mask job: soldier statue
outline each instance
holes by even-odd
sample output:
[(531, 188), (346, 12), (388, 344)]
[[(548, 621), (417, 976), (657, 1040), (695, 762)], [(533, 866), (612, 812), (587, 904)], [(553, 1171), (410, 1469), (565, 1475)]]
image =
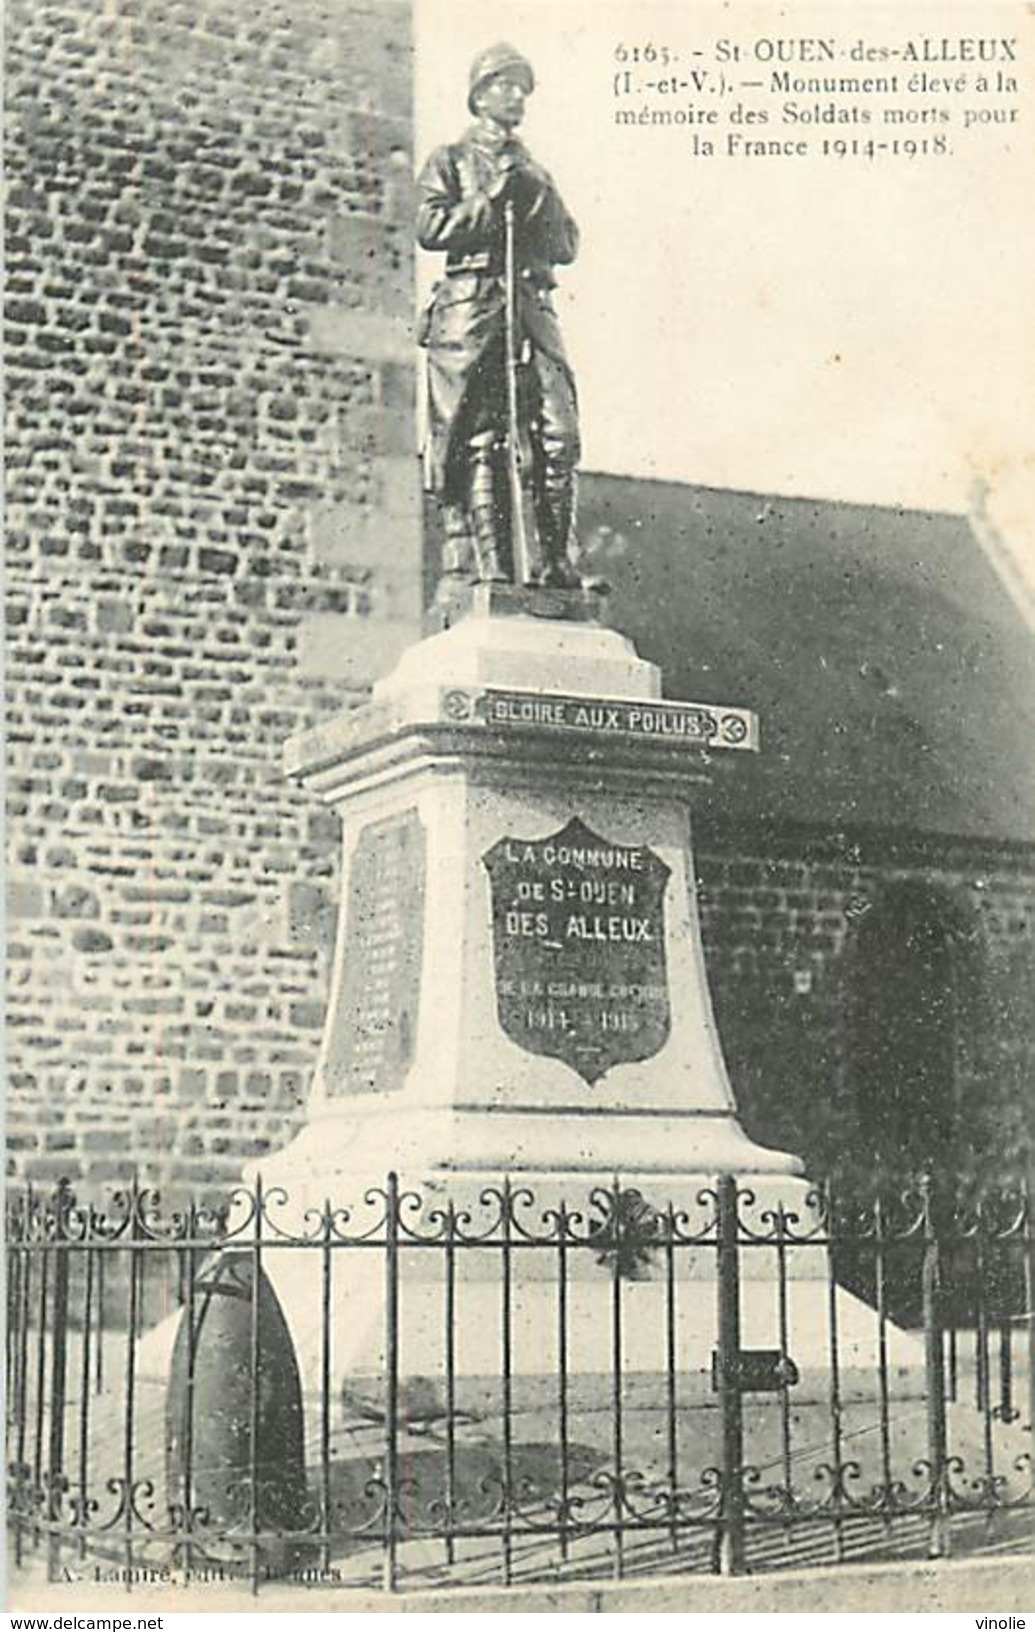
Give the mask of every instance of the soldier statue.
[[(427, 437), (424, 453), (425, 484), (439, 499), (444, 532), (442, 589), (463, 581), (537, 583), (550, 588), (580, 586), (567, 549), (574, 530), (576, 468), (580, 453), (576, 390), (553, 304), (554, 266), (572, 263), (578, 247), (578, 230), (550, 177), (515, 135), (535, 81), (531, 64), (511, 46), (500, 43), (479, 54), (470, 70), (468, 106), (476, 121), (458, 141), (434, 150), (418, 179), (418, 240), (423, 249), (445, 253), (445, 269), (421, 318), (418, 339), (427, 352)], [(530, 496), (536, 549), (523, 510)]]

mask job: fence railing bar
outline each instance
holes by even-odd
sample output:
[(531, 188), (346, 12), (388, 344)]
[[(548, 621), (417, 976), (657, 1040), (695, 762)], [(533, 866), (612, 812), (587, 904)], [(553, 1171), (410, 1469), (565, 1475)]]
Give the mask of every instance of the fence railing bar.
[(333, 1259), (328, 1245), (333, 1225), (333, 1211), (329, 1197), (325, 1198), (322, 1213), (322, 1237), (320, 1249), (320, 1456), (320, 1525), (322, 1570), (327, 1573), (331, 1566), (332, 1497), (331, 1484), (331, 1418)]
[(777, 1205), (775, 1222), (776, 1242), (778, 1321), (778, 1340), (781, 1359), (781, 1369), (778, 1381), (778, 1392), (780, 1419), (781, 1469), (786, 1499), (786, 1518), (790, 1522), (793, 1499), (793, 1479), (790, 1388), (786, 1365), (790, 1352), (787, 1245), (788, 1228), (785, 1209), (782, 1202)]
[(7, 1314), (6, 1319), (6, 1330), (8, 1337), (5, 1353), (5, 1395), (8, 1428), (14, 1424), (13, 1405), (15, 1397), (17, 1348), (14, 1339), (18, 1329), (18, 1313), (20, 1306), (20, 1276), (22, 1261), (20, 1252), (15, 1250), (16, 1226), (14, 1210), (9, 1207), (7, 1217), (7, 1237), (8, 1243), (6, 1289)]
[[(183, 1468), (184, 1542), (183, 1556), (185, 1571), (190, 1572), (193, 1561), (194, 1495), (194, 1454), (198, 1325), (196, 1297), (196, 1277), (197, 1269), (194, 1246), (188, 1246), (184, 1253), (185, 1286), (184, 1320), (186, 1324), (187, 1359), (185, 1389)], [(194, 1203), (190, 1204), (190, 1212), (194, 1213)]]
[(385, 1299), (385, 1398), (384, 1431), (384, 1548), (382, 1583), (386, 1591), (395, 1591), (397, 1587), (397, 1526), (399, 1497), (398, 1478), (399, 1300), (399, 1184), (397, 1175), (391, 1171), (386, 1180)]
[[(123, 1459), (124, 1499), (123, 1532), (125, 1578), (127, 1592), (131, 1588), (135, 1550), (134, 1543), (135, 1498), (135, 1409), (137, 1374), (136, 1359), (139, 1314), (141, 1262), (136, 1255), (130, 1253), (128, 1264), (126, 1343), (124, 1378), (125, 1395), (124, 1402)], [(134, 1238), (140, 1227), (139, 1210), (141, 1198), (138, 1183), (134, 1176), (129, 1193), (131, 1212), (131, 1233)]]
[(738, 1194), (736, 1180), (732, 1174), (720, 1174), (716, 1184), (718, 1237), (717, 1256), (718, 1290), (717, 1363), (720, 1398), (722, 1451), (719, 1568), (723, 1575), (741, 1574), (745, 1566), (743, 1436), (743, 1415), (739, 1373), (741, 1348), (740, 1315)]
[(100, 1395), (104, 1389), (105, 1281), (105, 1251), (98, 1249), (96, 1255), (96, 1274), (97, 1284), (96, 1288), (98, 1316), (94, 1385), (95, 1394)]
[[(51, 1528), (48, 1546), (48, 1577), (52, 1582), (60, 1577), (61, 1541), (58, 1529), (64, 1504), (63, 1491), (65, 1477), (64, 1454), (69, 1313), (69, 1259), (67, 1254), (59, 1252), (55, 1255), (51, 1318), (51, 1352), (47, 1483), (48, 1487), (47, 1512)], [(56, 1223), (59, 1233), (67, 1226), (67, 1211), (71, 1202), (66, 1188), (59, 1187), (55, 1200)]]
[(679, 1494), (678, 1367), (675, 1235), (676, 1226), (674, 1205), (669, 1199), (665, 1220), (665, 1319), (667, 1464), (668, 1497), (670, 1510), (669, 1535), (673, 1553), (679, 1550), (678, 1500)]
[(78, 1418), (77, 1480), (79, 1508), (79, 1522), (82, 1527), (78, 1550), (80, 1559), (86, 1558), (86, 1541), (85, 1528), (88, 1518), (91, 1372), (91, 1352), (93, 1313), (95, 1252), (90, 1248), (85, 1255), (82, 1309), (82, 1339), (80, 1361), (80, 1392)]
[(562, 1199), (558, 1211), (557, 1273), (557, 1348), (558, 1356), (557, 1397), (560, 1481), (560, 1554), (565, 1563), (569, 1557), (570, 1495), (569, 1406), (568, 1389), (568, 1238), (569, 1221), (567, 1206)]
[(986, 1519), (990, 1520), (993, 1514), (996, 1490), (995, 1476), (994, 1421), (990, 1368), (988, 1289), (988, 1263), (985, 1231), (986, 1217), (983, 1205), (979, 1202), (976, 1248), (977, 1317), (975, 1335), (979, 1406), (982, 1419), (982, 1441), (985, 1487), (988, 1500), (986, 1507)]
[(975, 1280), (977, 1304), (973, 1336), (974, 1358), (974, 1405), (984, 1421), (989, 1399), (988, 1355), (983, 1286), (983, 1255), (981, 1239), (979, 1233), (974, 1242), (975, 1264)]
[(456, 1215), (454, 1203), (450, 1200), (447, 1205), (445, 1223), (444, 1341), (446, 1432), (445, 1499), (445, 1553), (447, 1564), (455, 1564), (456, 1550), (454, 1532), (457, 1498), (456, 1467)]
[(1013, 1333), (1009, 1316), (1004, 1310), (1000, 1316), (998, 1324), (999, 1370), (999, 1394), (998, 1413), (1003, 1421), (1008, 1422), (1012, 1420), (1014, 1414), (1013, 1359), (1012, 1349)]
[[(187, 1278), (189, 1273), (188, 1250), (185, 1246), (176, 1252), (176, 1278), (177, 1282), (176, 1297), (176, 1307), (183, 1307), (187, 1300)], [(193, 1233), (193, 1224), (188, 1224), (188, 1239)], [(193, 1214), (193, 1202), (189, 1206), (189, 1214)]]
[(929, 1467), (931, 1507), (929, 1542), (929, 1556), (936, 1558), (948, 1556), (950, 1548), (950, 1523), (948, 1511), (944, 1352), (941, 1315), (941, 1267), (940, 1244), (933, 1211), (934, 1195), (930, 1180), (926, 1178), (923, 1185), (924, 1239), (922, 1273), (923, 1321), (924, 1328), (927, 1419), (927, 1456)]
[(1029, 1168), (1024, 1187), (1024, 1222), (1022, 1238), (1024, 1245), (1024, 1269), (1021, 1274), (1024, 1281), (1024, 1329), (1028, 1360), (1028, 1435), (1032, 1436), (1032, 1459), (1030, 1469), (1035, 1480), (1035, 1359), (1032, 1354), (1035, 1349), (1035, 1178)]
[(612, 1437), (614, 1528), (613, 1574), (617, 1580), (624, 1576), (624, 1548), (623, 1525), (625, 1494), (624, 1489), (622, 1273), (626, 1233), (631, 1233), (631, 1219), (623, 1214), (621, 1183), (615, 1175), (611, 1189), (613, 1248), (611, 1263), (611, 1313)]
[(259, 1415), (261, 1380), (260, 1293), (263, 1271), (263, 1219), (265, 1195), (262, 1177), (258, 1175), (255, 1186), (254, 1231), (252, 1246), (252, 1268), (249, 1303), (249, 1377), (250, 1399), (248, 1445), (248, 1508), (250, 1587), (253, 1595), (257, 1594), (260, 1576), (260, 1553), (258, 1534), (265, 1504), (260, 1505), (259, 1472)]
[(883, 1496), (882, 1511), (885, 1533), (889, 1535), (894, 1514), (895, 1498), (892, 1476), (890, 1395), (888, 1353), (887, 1259), (889, 1249), (885, 1228), (885, 1211), (882, 1197), (878, 1193), (874, 1205), (874, 1228), (876, 1319), (877, 1329), (879, 1413), (879, 1424)]
[(845, 1467), (843, 1448), (843, 1409), (841, 1393), (837, 1265), (837, 1199), (832, 1181), (828, 1180), (823, 1189), (823, 1207), (826, 1221), (828, 1358), (829, 1362), (829, 1401), (833, 1482), (832, 1523), (834, 1562), (840, 1564), (845, 1557), (844, 1528)]
[[(17, 1425), (17, 1475), (20, 1495), (23, 1502), (26, 1476), (26, 1447), (28, 1423), (28, 1383), (32, 1266), (32, 1255), (26, 1246), (24, 1250), (20, 1316), (17, 1331), (18, 1378), (16, 1395)], [(18, 1567), (22, 1565), (25, 1534), (22, 1512), (15, 1526), (15, 1560)], [(31, 1204), (31, 1190), (28, 1198)]]
[(504, 1181), (502, 1193), (501, 1236), (501, 1371), (502, 1499), (501, 1527), (502, 1577), (505, 1586), (513, 1580), (513, 1558), (512, 1535), (513, 1511), (512, 1331), (512, 1243), (511, 1236), (513, 1201), (513, 1192), (509, 1178)]
[[(41, 1253), (39, 1300), (39, 1319), (37, 1335), (35, 1413), (32, 1478), (35, 1491), (41, 1493), (43, 1478), (43, 1448), (46, 1417), (46, 1340), (51, 1252), (46, 1246)], [(34, 1547), (39, 1545), (39, 1529), (37, 1524), (33, 1533)]]

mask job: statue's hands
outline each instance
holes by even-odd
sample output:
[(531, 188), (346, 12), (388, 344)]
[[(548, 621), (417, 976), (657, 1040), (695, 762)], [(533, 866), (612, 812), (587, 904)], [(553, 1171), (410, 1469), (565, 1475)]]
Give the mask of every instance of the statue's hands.
[(523, 168), (516, 154), (504, 153), (501, 157), (496, 175), (486, 190), (486, 196), (494, 203), (504, 202), (507, 198), (515, 198)]
[(520, 173), (520, 185), (522, 197), (530, 202), (536, 200), (553, 185), (549, 173), (532, 159), (522, 166)]
[(533, 161), (528, 161), (513, 171), (507, 195), (514, 200), (515, 209), (519, 219), (529, 219), (540, 210), (553, 185), (547, 172)]

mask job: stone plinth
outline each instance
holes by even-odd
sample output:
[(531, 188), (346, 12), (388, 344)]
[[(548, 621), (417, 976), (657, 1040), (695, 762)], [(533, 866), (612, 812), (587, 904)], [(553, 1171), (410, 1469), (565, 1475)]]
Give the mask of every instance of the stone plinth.
[[(548, 596), (481, 585), (375, 687), (371, 703), (289, 741), (286, 771), (342, 814), (342, 908), (327, 1020), (305, 1128), (288, 1150), (260, 1164), (263, 1179), (289, 1197), (280, 1215), (288, 1229), (328, 1201), (358, 1217), (391, 1168), (424, 1199), (424, 1217), (448, 1202), (478, 1218), (483, 1188), (505, 1174), (534, 1191), (537, 1217), (560, 1204), (582, 1209), (616, 1175), (659, 1212), (670, 1204), (699, 1216), (698, 1192), (733, 1171), (753, 1190), (755, 1221), (778, 1204), (806, 1219), (809, 1193), (796, 1157), (756, 1145), (741, 1130), (711, 1010), (698, 920), (690, 823), (694, 793), (759, 747), (758, 720), (744, 707), (663, 701), (660, 674), (621, 634), (600, 625), (601, 597), (577, 592)], [(474, 1391), (498, 1385), (500, 1265), (492, 1253), (459, 1255), (463, 1288), (453, 1340), (458, 1379)], [(333, 1349), (346, 1389), (375, 1384), (384, 1360), (383, 1263), (372, 1253), (363, 1265), (349, 1255), (349, 1298), (332, 1310)], [(572, 1376), (582, 1376), (590, 1399), (607, 1395), (609, 1271), (593, 1252), (580, 1251), (568, 1263)], [(441, 1252), (406, 1254), (400, 1374), (434, 1379), (446, 1350)], [(715, 1252), (678, 1252), (680, 1372), (697, 1377), (703, 1398), (715, 1339)], [(514, 1284), (515, 1364), (523, 1377), (546, 1379), (556, 1362), (537, 1336), (555, 1324), (555, 1263), (526, 1254)], [(786, 1260), (795, 1341), (822, 1373), (829, 1308), (824, 1253), (791, 1249)], [(310, 1376), (321, 1350), (319, 1296), (295, 1254), (266, 1256)], [(655, 1388), (665, 1291), (656, 1277), (627, 1289), (639, 1313), (628, 1323), (626, 1367)], [(744, 1253), (742, 1316), (746, 1344), (774, 1345), (778, 1314), (773, 1253)], [(871, 1311), (838, 1293), (842, 1364), (872, 1376), (877, 1335)], [(910, 1370), (923, 1358), (918, 1346), (896, 1334), (892, 1364)]]
[(280, 1183), (382, 1173), (389, 1164), (414, 1181), (442, 1172), (569, 1174), (795, 1174), (795, 1159), (752, 1144), (740, 1129), (710, 1006), (698, 923), (688, 809), (694, 790), (758, 743), (757, 723), (748, 710), (662, 701), (659, 672), (624, 637), (593, 619), (601, 597), (577, 592), (545, 596), (548, 609), (566, 616), (538, 616), (538, 596), (480, 586), (466, 615), (409, 649), (365, 706), (289, 741), (287, 772), (342, 814), (342, 902), (328, 1016), (305, 1130), (283, 1157), (263, 1166)]

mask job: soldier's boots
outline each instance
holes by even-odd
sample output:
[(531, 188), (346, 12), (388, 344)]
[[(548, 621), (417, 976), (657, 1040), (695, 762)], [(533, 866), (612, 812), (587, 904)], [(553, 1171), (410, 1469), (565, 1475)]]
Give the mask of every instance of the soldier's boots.
[(472, 543), (465, 509), (461, 506), (449, 504), (443, 507), (442, 516), (444, 533), (442, 551), (442, 577), (456, 581), (468, 581), (472, 576)]
[[(579, 588), (582, 581), (567, 552), (574, 519), (576, 474), (568, 467), (546, 463), (535, 489), (535, 511), (541, 564), (536, 580), (545, 588)], [(469, 519), (479, 582), (511, 582), (509, 545), (501, 539), (498, 485), (499, 481), (498, 450), (493, 439), (486, 435), (471, 440), (470, 495)], [(447, 552), (450, 537), (447, 524)]]
[(441, 513), (443, 532), (440, 574), (434, 601), (435, 606), (447, 606), (459, 588), (471, 582), (474, 576), (473, 547), (466, 511), (461, 505), (442, 505)]
[(472, 460), (470, 484), (470, 514), (477, 567), (477, 579), (482, 582), (505, 582), (509, 581), (500, 541), (496, 500), (496, 469), (494, 437), (480, 437), (472, 442)]
[(538, 583), (547, 588), (581, 588), (581, 579), (568, 555), (568, 545), (574, 519), (575, 491), (574, 474), (567, 470), (551, 470), (547, 468), (542, 477), (536, 497), (536, 519), (542, 564), (538, 576)]
[(496, 533), (495, 508), (490, 506), (477, 508), (472, 513), (477, 561), (477, 578), (479, 582), (499, 583), (508, 582), (509, 578), (503, 565)]

